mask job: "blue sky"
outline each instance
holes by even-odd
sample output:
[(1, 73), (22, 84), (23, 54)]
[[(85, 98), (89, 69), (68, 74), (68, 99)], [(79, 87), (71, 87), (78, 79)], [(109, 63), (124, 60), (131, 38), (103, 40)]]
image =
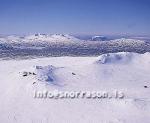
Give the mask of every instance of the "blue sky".
[(0, 0), (0, 34), (24, 34), (39, 33), (58, 33), (81, 34), (103, 34), (120, 35), (124, 34), (135, 35), (150, 35), (150, 0)]

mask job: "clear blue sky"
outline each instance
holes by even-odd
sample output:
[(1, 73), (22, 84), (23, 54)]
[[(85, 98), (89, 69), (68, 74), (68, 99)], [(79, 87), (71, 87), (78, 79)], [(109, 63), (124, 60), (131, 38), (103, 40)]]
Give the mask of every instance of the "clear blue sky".
[(0, 0), (0, 34), (19, 34), (38, 33), (36, 32), (43, 33), (60, 33), (83, 34), (119, 34), (150, 35), (150, 0)]

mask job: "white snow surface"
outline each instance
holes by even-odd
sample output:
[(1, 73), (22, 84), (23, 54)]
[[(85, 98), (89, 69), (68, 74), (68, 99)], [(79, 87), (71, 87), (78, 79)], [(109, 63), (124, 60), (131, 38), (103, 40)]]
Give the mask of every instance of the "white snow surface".
[[(18, 60), (0, 61), (0, 121), (2, 123), (77, 123), (75, 122), (82, 123), (149, 123), (150, 119), (150, 53), (141, 54), (121, 52), (122, 53), (118, 53), (104, 54), (98, 57), (60, 57), (40, 58), (29, 60)], [(115, 90), (122, 91), (126, 97), (122, 99), (52, 99), (34, 99), (33, 94), (34, 90), (46, 90), (51, 91), (55, 90), (64, 91), (104, 91), (111, 92)], [(31, 72), (35, 72), (36, 75), (30, 75), (25, 77), (21, 76), (24, 71)], [(147, 85), (147, 88), (143, 87)]]

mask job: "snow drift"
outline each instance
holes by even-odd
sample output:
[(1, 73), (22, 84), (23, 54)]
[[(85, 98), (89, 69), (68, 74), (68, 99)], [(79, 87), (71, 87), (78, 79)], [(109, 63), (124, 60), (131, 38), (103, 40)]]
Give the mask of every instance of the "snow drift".
[(51, 65), (47, 66), (43, 66), (45, 67), (39, 66), (34, 67), (36, 68), (36, 75), (37, 73), (36, 78), (39, 82), (40, 81), (50, 83), (48, 84), (53, 83), (53, 85), (55, 80), (56, 82), (56, 76), (55, 78), (54, 72), (56, 69), (57, 68)]
[(118, 53), (110, 53), (104, 54), (100, 56), (97, 58), (96, 63), (106, 64), (113, 63), (127, 63), (132, 61), (133, 57), (134, 57), (138, 54), (134, 53), (124, 52), (120, 52)]
[(150, 54), (149, 52), (142, 54), (135, 53), (131, 52), (120, 52), (116, 53), (109, 53), (103, 54), (96, 58), (95, 63), (100, 64), (122, 64), (135, 63), (135, 62), (137, 63), (144, 62), (144, 61), (148, 63), (149, 63), (150, 59)]

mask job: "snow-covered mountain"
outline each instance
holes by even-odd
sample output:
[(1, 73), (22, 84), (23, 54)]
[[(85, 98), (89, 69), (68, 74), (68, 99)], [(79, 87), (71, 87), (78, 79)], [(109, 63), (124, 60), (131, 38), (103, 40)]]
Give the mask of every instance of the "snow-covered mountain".
[[(77, 38), (71, 35), (65, 34), (35, 34), (33, 35), (28, 35), (22, 36), (14, 35), (4, 36), (0, 36), (0, 43), (45, 43), (43, 42), (50, 43), (56, 43), (54, 42), (61, 43), (75, 43), (73, 42), (80, 43), (86, 40), (84, 40)], [(133, 39), (122, 38), (120, 39), (108, 40), (108, 38), (104, 36), (94, 36), (90, 39), (85, 41), (90, 42), (90, 40), (92, 44), (92, 41), (97, 42), (101, 41), (105, 41), (110, 42), (108, 41), (115, 42), (119, 42), (123, 43), (127, 42), (132, 43), (130, 42), (134, 43), (136, 42), (138, 43), (142, 41), (143, 42), (144, 42), (143, 40)]]
[(14, 35), (10, 35), (8, 36), (1, 36), (0, 39), (0, 43), (17, 43), (22, 41), (21, 37), (19, 36)]
[(66, 34), (54, 34), (50, 35), (44, 34), (34, 34), (36, 35), (32, 35), (26, 36), (24, 40), (26, 40), (30, 42), (37, 41), (43, 41), (51, 43), (52, 42), (69, 42), (80, 41), (80, 39), (78, 39), (73, 36)]
[(88, 40), (84, 41), (74, 37), (74, 36), (59, 34), (48, 35), (44, 34), (34, 34), (36, 35), (18, 36), (15, 35), (11, 36), (6, 36), (0, 37), (0, 58), (7, 57), (16, 58), (16, 56), (22, 57), (25, 56), (66, 56), (71, 55), (80, 56), (84, 55), (88, 56), (99, 55), (102, 53), (126, 52), (134, 52), (141, 53), (150, 52), (150, 42), (149, 42), (142, 40), (134, 39), (130, 39), (124, 38), (106, 41), (94, 41)]
[(13, 35), (2, 37), (0, 37), (0, 42), (3, 43), (32, 43), (41, 42), (41, 43), (45, 42), (49, 43), (54, 42), (66, 43), (69, 42), (67, 43), (71, 42), (80, 41), (80, 39), (76, 38), (73, 36), (66, 34), (55, 34), (49, 35), (51, 34), (47, 35), (49, 34), (35, 34), (33, 35), (19, 36)]
[(91, 41), (108, 41), (107, 37), (103, 36), (93, 36), (91, 39)]

